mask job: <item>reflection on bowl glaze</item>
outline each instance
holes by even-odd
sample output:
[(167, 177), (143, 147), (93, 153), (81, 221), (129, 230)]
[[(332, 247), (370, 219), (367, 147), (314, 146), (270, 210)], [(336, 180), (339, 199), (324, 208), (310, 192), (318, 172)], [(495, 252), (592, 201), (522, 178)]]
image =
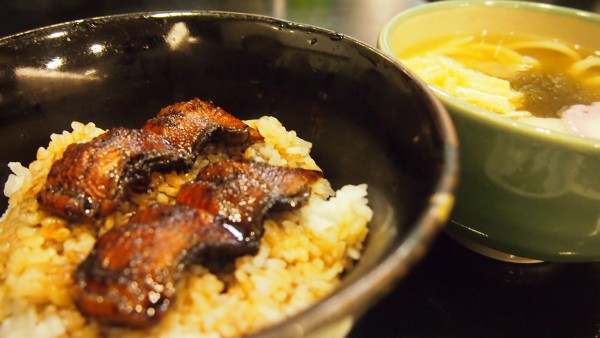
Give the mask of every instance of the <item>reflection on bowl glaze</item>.
[(574, 178), (572, 189), (573, 193), (582, 197), (593, 198), (591, 199), (600, 200), (600, 178), (598, 175), (598, 168), (600, 168), (600, 158), (591, 158), (582, 156), (582, 161), (577, 169), (577, 173)]
[[(516, 194), (533, 198), (548, 198), (560, 196), (569, 192), (574, 181), (578, 176), (579, 166), (584, 159), (581, 155), (571, 152), (564, 152), (542, 147), (520, 147), (519, 141), (511, 139), (494, 138), (490, 153), (485, 162), (484, 169), (488, 178), (499, 186)], [(512, 154), (508, 161), (506, 154)]]

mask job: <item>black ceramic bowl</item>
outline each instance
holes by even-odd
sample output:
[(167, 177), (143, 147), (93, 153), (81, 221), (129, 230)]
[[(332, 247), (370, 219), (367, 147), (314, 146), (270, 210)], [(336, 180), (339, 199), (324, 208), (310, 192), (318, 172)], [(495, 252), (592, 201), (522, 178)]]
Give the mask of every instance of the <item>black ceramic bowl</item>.
[(359, 264), (332, 294), (302, 313), (259, 334), (266, 337), (287, 337), (337, 333), (345, 333), (355, 320), (398, 282), (422, 256), (451, 209), (457, 169), (457, 143), (453, 127), (446, 112), (421, 82), (395, 61), (376, 50), (354, 39), (320, 28), (251, 15), (217, 12), (193, 12), (189, 13), (145, 13), (98, 18), (51, 26), (0, 39), (0, 160), (2, 164), (2, 181), (8, 177), (8, 161), (32, 162), (37, 148), (47, 144), (51, 133), (70, 129), (70, 121), (94, 122), (102, 128), (117, 126), (137, 127), (164, 106), (196, 97), (211, 101), (244, 120), (270, 114), (313, 144), (313, 156), (335, 188), (347, 183), (367, 183), (374, 217), (370, 225), (370, 236)]

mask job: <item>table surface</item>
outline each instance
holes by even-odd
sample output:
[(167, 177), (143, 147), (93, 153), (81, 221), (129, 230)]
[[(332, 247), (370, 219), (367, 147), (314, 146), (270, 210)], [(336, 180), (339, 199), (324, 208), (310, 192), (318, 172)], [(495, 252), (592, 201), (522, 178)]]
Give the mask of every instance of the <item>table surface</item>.
[[(576, 264), (561, 264), (547, 263), (520, 265), (501, 262), (478, 255), (466, 249), (442, 233), (425, 257), (397, 287), (362, 318), (350, 334), (350, 338), (375, 337), (600, 337), (600, 263)], [(0, 2), (0, 37), (31, 29), (61, 22), (104, 15), (146, 11), (219, 10), (261, 14), (328, 28), (353, 37), (374, 46), (381, 26), (397, 12), (426, 2), (415, 0), (198, 0), (193, 2), (182, 0), (85, 1), (81, 0), (22, 0)], [(540, 1), (592, 11), (600, 12), (600, 1), (582, 0), (565, 0), (561, 1)]]

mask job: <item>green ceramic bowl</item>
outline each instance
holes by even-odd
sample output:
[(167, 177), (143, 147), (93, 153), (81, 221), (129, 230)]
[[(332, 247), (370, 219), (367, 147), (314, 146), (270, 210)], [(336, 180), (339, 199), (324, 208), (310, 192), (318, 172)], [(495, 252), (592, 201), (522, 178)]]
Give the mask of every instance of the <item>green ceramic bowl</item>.
[[(524, 257), (529, 259), (560, 262), (580, 262), (600, 260), (600, 141), (539, 129), (480, 108), (455, 98), (431, 85), (434, 92), (447, 107), (455, 123), (461, 146), (461, 172), (456, 204), (446, 230), (453, 236), (473, 246), (507, 254), (506, 258)], [(600, 51), (600, 15), (549, 5), (515, 1), (444, 1), (422, 5), (400, 13), (385, 25), (379, 36), (378, 47), (389, 54), (398, 55), (419, 41), (455, 33), (480, 31), (530, 34), (569, 41)]]

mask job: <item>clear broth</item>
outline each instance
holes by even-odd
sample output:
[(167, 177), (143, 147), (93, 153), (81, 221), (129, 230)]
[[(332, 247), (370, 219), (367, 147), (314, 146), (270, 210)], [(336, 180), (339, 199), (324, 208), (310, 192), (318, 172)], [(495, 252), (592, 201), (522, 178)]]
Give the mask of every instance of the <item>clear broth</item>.
[[(431, 52), (449, 57), (461, 63), (470, 69), (478, 71), (489, 76), (509, 81), (511, 88), (523, 94), (521, 99), (516, 103), (516, 110), (529, 112), (535, 117), (559, 117), (562, 111), (568, 107), (577, 104), (587, 105), (600, 100), (600, 53), (572, 43), (533, 36), (523, 36), (512, 34), (490, 34), (486, 32), (479, 34), (465, 34), (448, 36), (425, 41), (405, 50), (398, 55), (401, 59), (424, 56)], [(516, 55), (528, 62), (520, 62)]]

